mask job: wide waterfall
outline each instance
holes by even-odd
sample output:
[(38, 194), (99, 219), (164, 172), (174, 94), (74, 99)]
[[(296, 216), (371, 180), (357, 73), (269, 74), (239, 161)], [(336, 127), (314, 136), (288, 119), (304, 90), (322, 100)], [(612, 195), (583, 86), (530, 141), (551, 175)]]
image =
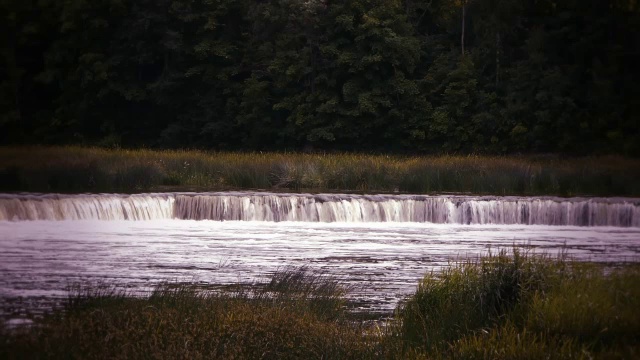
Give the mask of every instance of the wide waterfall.
[(175, 197), (173, 194), (151, 194), (129, 195), (106, 194), (74, 195), (48, 195), (0, 195), (0, 220), (10, 220), (14, 221), (31, 220), (139, 220), (168, 219), (173, 217)]
[(144, 220), (167, 219), (265, 221), (348, 222), (417, 222), (467, 224), (517, 224), (640, 227), (640, 199), (624, 198), (586, 198), (463, 196), (316, 194), (260, 193), (256, 192), (228, 192), (224, 193), (170, 193), (125, 195), (121, 194), (89, 194), (73, 195), (51, 194), (0, 194), (0, 221), (49, 220)]

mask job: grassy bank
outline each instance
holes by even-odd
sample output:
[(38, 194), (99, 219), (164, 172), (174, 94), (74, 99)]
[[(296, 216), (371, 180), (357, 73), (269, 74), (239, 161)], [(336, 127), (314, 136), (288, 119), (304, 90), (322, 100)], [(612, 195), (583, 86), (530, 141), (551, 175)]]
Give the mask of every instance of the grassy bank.
[(554, 156), (502, 157), (476, 156), (439, 156), (411, 157), (347, 154), (243, 153), (212, 153), (192, 151), (112, 150), (97, 148), (61, 147), (0, 147), (0, 191), (69, 192), (130, 192), (176, 190), (211, 190), (249, 189), (305, 191), (337, 191), (435, 193), (450, 192), (505, 195), (559, 195), (640, 196), (640, 160), (615, 157), (598, 157), (563, 159)]
[(267, 285), (250, 290), (229, 292), (213, 292), (187, 285), (177, 286), (164, 285), (144, 299), (106, 291), (83, 292), (71, 297), (66, 308), (42, 319), (32, 327), (14, 330), (1, 329), (0, 358), (111, 358), (338, 359), (596, 359), (637, 358), (640, 353), (640, 269), (634, 265), (611, 270), (599, 266), (524, 254), (516, 250), (513, 254), (501, 254), (471, 261), (452, 267), (440, 274), (428, 274), (420, 283), (416, 294), (398, 308), (394, 317), (383, 326), (368, 325), (352, 317), (345, 307), (344, 290), (335, 280), (302, 269), (280, 272)]

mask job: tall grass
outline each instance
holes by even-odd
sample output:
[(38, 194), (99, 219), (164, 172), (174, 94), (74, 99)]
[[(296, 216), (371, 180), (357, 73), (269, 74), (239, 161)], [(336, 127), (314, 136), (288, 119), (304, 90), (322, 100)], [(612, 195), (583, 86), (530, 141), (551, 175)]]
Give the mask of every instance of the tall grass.
[(415, 294), (398, 309), (395, 337), (404, 343), (404, 354), (412, 354), (418, 350), (432, 358), (474, 359), (605, 358), (625, 358), (630, 354), (640, 354), (640, 268), (633, 266), (608, 271), (600, 265), (570, 262), (563, 258), (553, 259), (540, 255), (533, 255), (514, 248), (512, 255), (504, 252), (479, 259), (466, 261), (439, 274), (429, 274), (421, 282)]
[(183, 359), (312, 359), (335, 358), (374, 358), (377, 350), (365, 336), (366, 330), (360, 325), (346, 320), (341, 286), (335, 280), (303, 269), (289, 269), (275, 274), (270, 283), (257, 288), (228, 292), (211, 291), (190, 285), (163, 284), (147, 297), (122, 296), (116, 291), (112, 297), (103, 292), (80, 292), (65, 310), (48, 317), (29, 329), (15, 330), (4, 343), (0, 343), (0, 358), (48, 358), (109, 359), (132, 358)]
[(640, 196), (640, 160), (615, 157), (596, 157), (565, 159), (551, 156), (526, 157), (512, 156), (416, 156), (412, 157), (356, 154), (243, 153), (213, 153), (197, 151), (110, 150), (98, 148), (62, 147), (0, 147), (0, 191), (74, 192), (85, 191), (121, 191), (125, 192), (179, 190), (204, 190), (255, 189), (266, 190), (437, 193), (447, 192), (506, 195), (569, 195)]
[(259, 286), (229, 291), (212, 290), (194, 285), (163, 284), (148, 296), (138, 297), (107, 289), (89, 289), (75, 292), (64, 309), (42, 318), (30, 327), (14, 329), (0, 326), (0, 358), (12, 359), (35, 358), (91, 358), (288, 359), (631, 359), (640, 356), (640, 267), (629, 265), (614, 269), (532, 254), (517, 249), (512, 253), (504, 252), (454, 265), (440, 273), (426, 274), (415, 294), (397, 309), (394, 318), (381, 327), (367, 325), (348, 313), (344, 296), (346, 290), (335, 279), (304, 269), (284, 269), (274, 274), (269, 282)]

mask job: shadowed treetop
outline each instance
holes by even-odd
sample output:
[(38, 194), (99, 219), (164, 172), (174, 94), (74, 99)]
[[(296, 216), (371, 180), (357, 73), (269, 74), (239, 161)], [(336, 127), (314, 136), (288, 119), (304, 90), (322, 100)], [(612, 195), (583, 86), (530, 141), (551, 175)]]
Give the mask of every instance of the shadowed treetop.
[(636, 85), (640, 77), (640, 5), (634, 0), (601, 1), (415, 0), (270, 0), (266, 1), (232, 0), (77, 0), (5, 1), (0, 1), (2, 39), (0, 50), (0, 143), (76, 144), (131, 147), (192, 148), (232, 150), (328, 150), (390, 152), (505, 153), (520, 152), (582, 154), (613, 153), (636, 156), (640, 153), (640, 91)]

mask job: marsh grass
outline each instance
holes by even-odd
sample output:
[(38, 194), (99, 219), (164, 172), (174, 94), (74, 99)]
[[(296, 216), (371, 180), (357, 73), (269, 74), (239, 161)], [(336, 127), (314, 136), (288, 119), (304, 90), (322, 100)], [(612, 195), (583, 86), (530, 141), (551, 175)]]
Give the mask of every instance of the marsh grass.
[(244, 153), (212, 153), (200, 151), (164, 151), (66, 147), (1, 147), (0, 152), (0, 191), (74, 192), (85, 191), (120, 191), (125, 192), (179, 190), (203, 190), (258, 189), (265, 190), (436, 193), (448, 192), (505, 195), (569, 195), (640, 196), (640, 160), (615, 157), (596, 157), (565, 159), (551, 156), (508, 157), (484, 156), (419, 156), (412, 157), (354, 154)]
[(413, 345), (440, 351), (446, 349), (451, 342), (481, 329), (489, 328), (504, 318), (518, 307), (526, 307), (529, 297), (538, 292), (544, 292), (555, 279), (554, 271), (562, 269), (556, 267), (564, 261), (554, 262), (542, 257), (532, 257), (516, 249), (510, 257), (504, 251), (496, 255), (490, 255), (479, 260), (475, 259), (466, 260), (455, 266), (446, 268), (439, 274), (429, 274), (419, 283), (418, 290), (408, 302), (402, 306), (398, 313), (402, 326), (401, 331), (403, 339)]
[(520, 249), (514, 249), (511, 255), (504, 251), (478, 259), (467, 260), (438, 274), (429, 274), (421, 281), (415, 294), (397, 310), (395, 336), (404, 343), (404, 352), (409, 354), (419, 349), (433, 358), (478, 359), (601, 358), (626, 358), (630, 354), (637, 354), (640, 349), (640, 317), (637, 310), (640, 306), (640, 268), (631, 265), (620, 269), (608, 270), (601, 265), (572, 262), (562, 256), (558, 258), (532, 254)]
[(39, 320), (32, 326), (13, 330), (0, 326), (0, 358), (13, 359), (36, 358), (98, 358), (121, 359), (125, 358), (308, 359), (616, 359), (638, 358), (640, 349), (640, 316), (640, 266), (628, 265), (613, 269), (596, 264), (577, 263), (566, 259), (533, 254), (521, 249), (514, 249), (511, 253), (503, 252), (454, 264), (440, 273), (427, 274), (420, 283), (416, 293), (398, 308), (393, 319), (378, 325), (362, 322), (349, 313), (345, 298), (346, 289), (336, 279), (305, 268), (285, 268), (274, 273), (268, 281), (256, 286), (227, 290), (213, 289), (191, 284), (162, 284), (147, 296), (137, 296), (114, 289), (81, 289), (73, 293), (66, 307)]
[(344, 290), (334, 278), (303, 269), (284, 269), (275, 274), (270, 282), (258, 287), (227, 292), (208, 290), (189, 284), (161, 284), (150, 295), (143, 297), (124, 295), (118, 290), (80, 291), (73, 295), (68, 307), (45, 318), (31, 328), (14, 330), (0, 347), (0, 358), (83, 358), (123, 359), (128, 358), (190, 359), (214, 358), (225, 359), (302, 359), (375, 357), (376, 348), (365, 335), (367, 331), (362, 325), (347, 320), (344, 315)]

